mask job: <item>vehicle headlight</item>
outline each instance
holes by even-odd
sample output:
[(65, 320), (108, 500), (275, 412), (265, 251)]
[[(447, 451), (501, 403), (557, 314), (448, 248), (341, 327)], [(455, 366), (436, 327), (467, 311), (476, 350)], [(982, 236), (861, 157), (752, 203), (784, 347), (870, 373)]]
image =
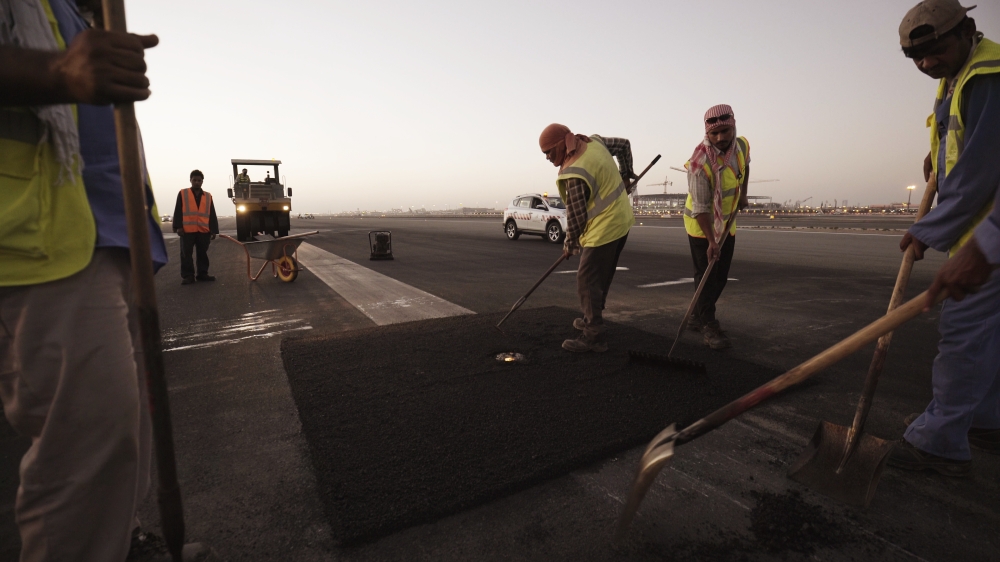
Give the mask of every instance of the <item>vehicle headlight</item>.
[(287, 211), (289, 210), (289, 206), (288, 205), (284, 205), (283, 208), (283, 210)]
[(243, 205), (239, 205), (237, 208), (237, 211), (240, 212), (244, 212), (246, 209), (247, 208)]

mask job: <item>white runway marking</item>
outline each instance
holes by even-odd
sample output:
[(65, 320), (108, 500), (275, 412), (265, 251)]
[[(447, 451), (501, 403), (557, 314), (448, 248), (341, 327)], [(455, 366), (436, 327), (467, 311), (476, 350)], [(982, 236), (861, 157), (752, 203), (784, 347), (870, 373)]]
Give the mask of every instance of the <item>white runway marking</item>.
[[(578, 270), (568, 270), (564, 271), (558, 271), (554, 273), (561, 274), (573, 274), (578, 273)], [(616, 267), (616, 271), (627, 271), (630, 269), (626, 267), (622, 267), (618, 266), (620, 267)]]
[[(636, 286), (639, 288), (649, 288), (667, 286), (677, 285), (689, 283), (693, 283), (695, 278), (682, 278), (677, 280), (642, 285)], [(728, 278), (727, 281), (738, 281), (738, 279), (734, 278)]]
[(683, 278), (678, 280), (640, 285), (639, 284), (638, 288), (647, 288), (667, 286), (683, 284), (690, 283), (694, 283), (694, 278)]
[(470, 314), (474, 312), (370, 269), (345, 259), (307, 243), (303, 243), (298, 250), (299, 261), (313, 274), (378, 325), (392, 324), (427, 319)]
[(276, 309), (244, 314), (234, 320), (205, 320), (186, 325), (178, 329), (166, 331), (163, 336), (164, 352), (212, 347), (234, 343), (248, 339), (267, 338), (294, 331), (312, 330), (312, 326), (308, 324), (302, 319), (282, 319), (281, 311)]

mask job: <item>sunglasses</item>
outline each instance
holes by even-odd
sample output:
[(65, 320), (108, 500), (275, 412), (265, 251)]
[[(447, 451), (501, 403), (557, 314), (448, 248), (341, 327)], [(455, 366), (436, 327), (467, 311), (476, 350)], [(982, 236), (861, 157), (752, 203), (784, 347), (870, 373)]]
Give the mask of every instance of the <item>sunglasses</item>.
[(726, 121), (730, 120), (733, 116), (732, 114), (722, 114), (722, 115), (705, 119), (705, 122), (710, 125), (716, 123), (720, 121)]

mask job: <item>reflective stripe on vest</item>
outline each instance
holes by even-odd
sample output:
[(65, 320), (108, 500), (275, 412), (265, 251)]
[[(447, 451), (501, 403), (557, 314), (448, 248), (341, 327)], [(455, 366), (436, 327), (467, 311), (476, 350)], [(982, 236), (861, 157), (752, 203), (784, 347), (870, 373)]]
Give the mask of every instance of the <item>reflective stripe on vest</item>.
[(631, 205), (617, 165), (599, 136), (593, 135), (583, 155), (570, 166), (560, 171), (557, 183), (563, 201), (568, 201), (564, 186), (565, 181), (571, 178), (582, 179), (589, 187), (590, 196), (587, 202), (587, 221), (584, 231), (580, 236), (580, 245), (586, 247), (595, 247), (610, 243), (626, 235), (634, 223)]
[[(727, 165), (723, 170), (722, 187), (722, 194), (723, 222), (727, 222), (733, 214), (738, 212), (738, 200), (735, 196), (742, 179), (746, 173), (746, 165), (749, 159), (749, 143), (743, 136), (736, 139), (737, 145), (737, 163), (740, 170), (738, 178)], [(698, 223), (693, 208), (693, 200), (690, 194), (687, 195), (683, 216), (686, 231), (691, 237), (706, 238), (705, 234)], [(719, 188), (710, 165), (707, 161), (702, 168), (711, 184), (713, 190)], [(731, 236), (736, 235), (736, 221), (733, 221), (729, 231)], [(684, 165), (689, 168), (690, 161)]]
[(202, 191), (201, 204), (199, 205), (191, 188), (187, 188), (182, 191), (182, 223), (184, 232), (193, 233), (199, 232), (204, 233), (210, 232), (210, 214), (212, 203), (212, 195), (206, 191)]
[(583, 168), (575, 167), (571, 167), (563, 170), (562, 174), (574, 174), (584, 176), (585, 180), (591, 187), (591, 199), (588, 203), (588, 223), (598, 216), (615, 202), (622, 194), (626, 190), (626, 186), (624, 182), (620, 182), (618, 186), (610, 193), (603, 196), (598, 195), (595, 201), (594, 193), (599, 192), (592, 187), (598, 184), (597, 180)]
[[(961, 104), (964, 87), (972, 77), (982, 74), (1000, 73), (1000, 45), (985, 38), (980, 35), (980, 39), (966, 66), (959, 74), (955, 83), (955, 87), (951, 102), (945, 142), (945, 178), (949, 175), (964, 150), (964, 132), (965, 126), (962, 120)], [(953, 255), (973, 236), (976, 227), (992, 211), (994, 201), (991, 201), (979, 211), (957, 242), (950, 249), (948, 254)], [(938, 174), (938, 159), (940, 151), (939, 133), (935, 114), (933, 113), (927, 118), (927, 125), (931, 130), (931, 150), (934, 175)], [(934, 104), (935, 112), (947, 95), (948, 79), (941, 79)]]

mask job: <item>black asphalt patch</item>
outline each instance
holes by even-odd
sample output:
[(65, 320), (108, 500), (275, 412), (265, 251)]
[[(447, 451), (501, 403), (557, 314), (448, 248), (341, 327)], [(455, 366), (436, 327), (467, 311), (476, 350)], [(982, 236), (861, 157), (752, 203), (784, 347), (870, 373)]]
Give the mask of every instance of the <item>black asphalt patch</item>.
[[(577, 354), (561, 351), (560, 342), (579, 333), (570, 327), (576, 312), (552, 307), (519, 311), (503, 336), (493, 328), (499, 314), (453, 317), (283, 341), (282, 354), (319, 483), (319, 489), (335, 538), (345, 545), (369, 541), (406, 527), (424, 523), (547, 480), (647, 441), (671, 422), (689, 423), (776, 375), (773, 371), (701, 349), (679, 346), (679, 352), (709, 362), (708, 375), (695, 375), (628, 363), (626, 349), (664, 352), (670, 342), (662, 337), (622, 325), (609, 324), (610, 352)], [(519, 352), (527, 357), (525, 364), (500, 364), (495, 357), (502, 352)]]

